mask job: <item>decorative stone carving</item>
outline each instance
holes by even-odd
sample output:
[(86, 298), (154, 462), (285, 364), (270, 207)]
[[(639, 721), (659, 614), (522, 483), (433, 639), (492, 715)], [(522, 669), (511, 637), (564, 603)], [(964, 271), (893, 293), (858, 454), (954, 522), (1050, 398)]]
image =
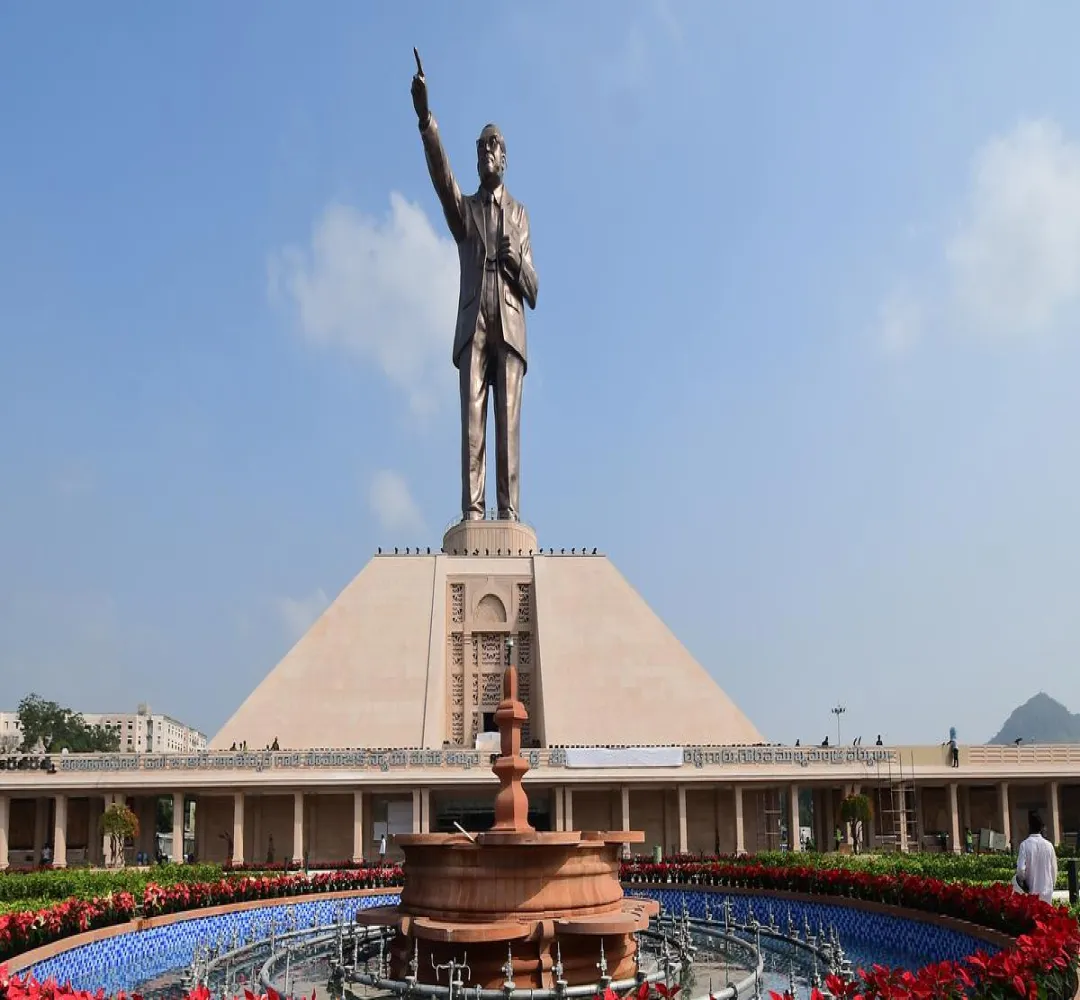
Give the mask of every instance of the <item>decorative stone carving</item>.
[(474, 709), (479, 706), (479, 676), (475, 673), (473, 673), (471, 679), (472, 682), (471, 703)]
[(531, 617), (531, 583), (517, 583), (517, 623), (525, 625), (529, 624)]
[(524, 670), (532, 665), (531, 650), (531, 634), (527, 632), (522, 632), (517, 634), (516, 641), (517, 665), (520, 670)]
[(482, 597), (477, 605), (474, 619), (477, 624), (502, 624), (507, 622), (507, 612), (502, 600), (494, 594), (489, 593)]
[(451, 623), (455, 625), (460, 625), (464, 623), (465, 596), (465, 585), (462, 583), (453, 583), (450, 585), (451, 591)]
[(464, 642), (463, 637), (459, 632), (451, 636), (451, 665), (454, 670), (459, 672), (463, 670), (464, 666)]
[(451, 731), (451, 739), (453, 744), (457, 746), (463, 746), (465, 737), (464, 726), (464, 714), (460, 711), (454, 711), (452, 714)]
[(483, 706), (485, 710), (492, 710), (497, 707), (502, 697), (502, 676), (501, 672), (494, 672), (490, 673), (485, 673), (483, 677)]
[(503, 656), (505, 641), (501, 635), (488, 633), (481, 636), (481, 647), (480, 666), (485, 667), (497, 667), (501, 669), (503, 665)]
[(451, 702), (455, 710), (461, 708), (464, 703), (464, 679), (462, 674), (456, 674), (451, 676)]

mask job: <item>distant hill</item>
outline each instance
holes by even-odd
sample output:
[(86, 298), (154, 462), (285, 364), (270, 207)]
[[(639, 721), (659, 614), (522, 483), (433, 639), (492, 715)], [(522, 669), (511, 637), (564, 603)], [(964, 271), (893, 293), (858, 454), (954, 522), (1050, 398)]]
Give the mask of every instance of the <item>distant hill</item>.
[(1062, 704), (1041, 691), (1011, 713), (998, 733), (988, 743), (998, 745), (1011, 744), (1019, 737), (1026, 743), (1080, 743), (1080, 714), (1073, 714)]

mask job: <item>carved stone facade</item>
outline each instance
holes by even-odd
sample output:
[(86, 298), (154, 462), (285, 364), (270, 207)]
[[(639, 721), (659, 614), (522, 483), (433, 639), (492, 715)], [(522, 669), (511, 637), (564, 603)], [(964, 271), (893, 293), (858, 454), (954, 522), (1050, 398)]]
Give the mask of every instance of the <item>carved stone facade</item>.
[(533, 704), (532, 692), (537, 689), (535, 671), (532, 581), (512, 578), (477, 576), (448, 580), (446, 659), (447, 665), (447, 735), (453, 746), (473, 747), (478, 734), (484, 731), (484, 716), (495, 711), (502, 697), (502, 673), (506, 665), (507, 637), (514, 636), (519, 674), (519, 695), (531, 718), (523, 729), (523, 743), (529, 747), (542, 731), (542, 726), (534, 714), (540, 707)]

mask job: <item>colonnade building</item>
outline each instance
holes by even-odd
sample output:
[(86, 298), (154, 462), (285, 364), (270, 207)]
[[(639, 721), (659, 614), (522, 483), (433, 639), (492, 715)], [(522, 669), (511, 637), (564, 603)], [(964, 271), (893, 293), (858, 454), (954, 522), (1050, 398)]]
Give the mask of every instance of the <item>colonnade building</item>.
[[(108, 853), (100, 817), (113, 801), (126, 801), (140, 818), (140, 834), (130, 853), (155, 855), (158, 799), (173, 800), (169, 854), (209, 861), (257, 864), (303, 858), (312, 867), (378, 857), (384, 839), (392, 857), (394, 833), (483, 828), (489, 824), (496, 781), (490, 770), (495, 712), (507, 657), (514, 657), (529, 721), (523, 736), (531, 769), (525, 780), (537, 829), (644, 829), (647, 844), (670, 854), (837, 848), (840, 800), (854, 790), (869, 794), (875, 810), (866, 845), (875, 850), (961, 850), (968, 829), (989, 848), (1019, 842), (1029, 809), (1041, 809), (1055, 842), (1075, 837), (1080, 825), (1080, 746), (960, 746), (957, 761), (941, 746), (793, 747), (771, 746), (603, 555), (539, 550), (532, 530), (516, 522), (466, 522), (448, 532), (441, 553), (376, 555), (229, 719), (204, 752), (189, 754), (74, 754), (0, 760), (0, 867), (34, 864), (48, 845), (54, 865), (105, 862)], [(840, 849), (848, 849), (851, 832), (841, 829)]]

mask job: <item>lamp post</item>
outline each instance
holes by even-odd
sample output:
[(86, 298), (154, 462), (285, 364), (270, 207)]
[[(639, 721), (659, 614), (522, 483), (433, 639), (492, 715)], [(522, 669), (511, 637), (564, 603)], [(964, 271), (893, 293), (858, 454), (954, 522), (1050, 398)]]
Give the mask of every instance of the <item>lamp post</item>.
[(846, 707), (842, 705), (838, 704), (831, 709), (831, 713), (836, 716), (837, 732), (837, 744), (841, 744), (841, 733), (840, 729), (841, 721), (841, 717), (846, 711)]

